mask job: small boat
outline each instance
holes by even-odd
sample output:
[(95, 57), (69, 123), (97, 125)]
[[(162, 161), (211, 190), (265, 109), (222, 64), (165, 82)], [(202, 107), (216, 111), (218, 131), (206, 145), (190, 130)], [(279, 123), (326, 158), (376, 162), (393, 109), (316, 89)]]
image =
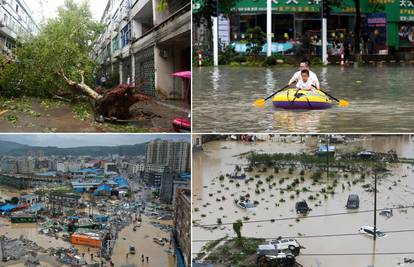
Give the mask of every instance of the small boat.
[(272, 99), (273, 104), (275, 108), (292, 109), (304, 109), (317, 110), (330, 108), (332, 105), (332, 100), (326, 95), (320, 91), (315, 92), (307, 90), (300, 90), (292, 88), (280, 92), (275, 95)]

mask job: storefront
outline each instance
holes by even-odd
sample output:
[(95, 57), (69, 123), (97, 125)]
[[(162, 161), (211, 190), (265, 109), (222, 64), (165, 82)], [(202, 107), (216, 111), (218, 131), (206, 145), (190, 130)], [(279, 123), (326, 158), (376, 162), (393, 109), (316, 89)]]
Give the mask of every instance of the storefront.
[[(414, 46), (414, 6), (410, 0), (361, 0), (361, 7), (362, 20), (361, 25), (361, 35), (365, 42), (375, 42), (375, 51), (394, 49), (401, 47)], [(313, 37), (320, 40), (321, 20), (320, 7), (322, 0), (311, 1), (307, 0), (272, 0), (272, 30), (273, 42), (285, 42), (298, 40)], [(243, 42), (247, 28), (258, 26), (266, 32), (266, 16), (267, 0), (239, 0), (231, 11), (230, 22), (230, 42)], [(332, 6), (331, 14), (328, 18), (328, 40), (331, 44), (335, 40), (342, 41), (347, 38), (347, 34), (352, 33), (355, 25), (355, 9), (353, 0), (343, 0), (339, 6)]]

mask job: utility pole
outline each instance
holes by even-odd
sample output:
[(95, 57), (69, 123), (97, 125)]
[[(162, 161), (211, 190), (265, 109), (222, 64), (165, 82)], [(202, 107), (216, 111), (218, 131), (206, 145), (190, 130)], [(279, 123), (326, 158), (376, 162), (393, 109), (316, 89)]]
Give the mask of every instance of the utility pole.
[(327, 45), (327, 19), (329, 15), (330, 11), (330, 1), (328, 0), (323, 0), (322, 3), (322, 30), (321, 34), (322, 40), (322, 61), (323, 65), (327, 65), (328, 64)]
[(376, 238), (376, 234), (377, 228), (376, 228), (377, 210), (377, 174), (375, 170), (374, 173), (374, 238), (373, 238), (375, 243)]
[(272, 0), (267, 0), (267, 57), (270, 57), (272, 53)]
[(219, 36), (218, 35), (219, 28), (218, 24), (219, 8), (219, 0), (211, 0), (216, 3), (215, 4), (214, 8), (216, 9), (215, 14), (213, 14), (213, 56), (214, 66), (218, 66), (219, 65), (218, 46), (219, 46), (218, 43)]
[(330, 136), (328, 133), (327, 138), (326, 146), (327, 156), (326, 154), (327, 163), (326, 161), (327, 166), (326, 171), (327, 179), (329, 179), (329, 161), (330, 153), (329, 148), (330, 140)]

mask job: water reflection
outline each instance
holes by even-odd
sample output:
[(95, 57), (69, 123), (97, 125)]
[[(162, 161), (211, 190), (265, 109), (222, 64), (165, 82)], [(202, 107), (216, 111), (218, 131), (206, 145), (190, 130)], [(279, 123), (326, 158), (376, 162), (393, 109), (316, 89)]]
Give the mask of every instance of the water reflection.
[[(346, 108), (334, 107), (326, 111), (326, 115), (318, 122), (308, 127), (320, 132), (414, 132), (414, 121), (412, 105), (414, 101), (414, 94), (408, 93), (414, 82), (414, 66), (383, 66), (379, 67), (366, 66), (362, 67), (342, 67), (337, 66), (321, 67), (316, 67), (312, 69), (318, 76), (323, 88), (339, 99), (344, 99), (350, 102), (350, 106)], [(254, 100), (268, 96), (275, 90), (284, 86), (297, 68), (276, 67), (272, 68), (243, 68), (220, 67), (197, 69), (194, 73), (194, 93), (193, 97), (194, 125), (194, 130), (200, 132), (210, 132), (214, 131), (229, 132), (300, 131), (301, 127), (306, 129), (307, 127), (302, 125), (292, 129), (289, 125), (280, 120), (287, 116), (291, 119), (299, 120), (303, 113), (274, 109), (269, 101), (264, 109), (258, 109), (251, 106)], [(287, 114), (281, 117), (273, 116), (273, 113), (283, 113)]]

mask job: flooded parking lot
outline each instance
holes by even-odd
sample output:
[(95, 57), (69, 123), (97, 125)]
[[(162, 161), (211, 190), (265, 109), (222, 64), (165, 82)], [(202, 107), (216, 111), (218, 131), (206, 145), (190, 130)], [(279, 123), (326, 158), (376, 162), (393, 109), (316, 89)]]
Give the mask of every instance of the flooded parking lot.
[[(305, 248), (296, 260), (304, 266), (399, 266), (405, 257), (410, 258), (411, 254), (385, 254), (399, 252), (412, 252), (409, 240), (414, 238), (413, 225), (414, 209), (401, 207), (414, 205), (414, 170), (412, 164), (398, 164), (386, 165), (390, 170), (389, 174), (381, 176), (378, 181), (378, 208), (394, 208), (392, 217), (377, 215), (377, 227), (389, 234), (373, 242), (372, 238), (364, 235), (358, 235), (359, 228), (364, 225), (373, 225), (374, 192), (362, 186), (373, 183), (373, 176), (368, 175), (362, 180), (358, 173), (347, 173), (340, 171), (328, 179), (324, 178), (323, 183), (313, 184), (311, 177), (315, 170), (306, 170), (298, 188), (308, 188), (305, 192), (301, 190), (300, 194), (287, 190), (279, 190), (301, 176), (297, 168), (291, 173), (286, 169), (281, 169), (279, 173), (269, 170), (263, 172), (253, 171), (246, 176), (264, 181), (263, 189), (257, 194), (255, 184), (236, 181), (226, 178), (221, 181), (218, 177), (234, 172), (236, 164), (246, 168), (247, 161), (245, 157), (235, 156), (254, 150), (260, 153), (283, 153), (314, 152), (319, 144), (317, 137), (295, 137), (286, 139), (275, 138), (263, 142), (215, 141), (204, 144), (203, 151), (194, 153), (193, 210), (193, 221), (195, 226), (193, 232), (193, 245), (194, 253), (198, 253), (207, 240), (215, 240), (227, 235), (234, 236), (232, 222), (243, 219), (242, 236), (262, 238), (295, 237)], [(395, 150), (399, 157), (413, 158), (414, 145), (413, 138), (408, 136), (368, 136), (361, 138), (355, 138), (343, 144), (336, 144), (337, 153), (341, 153), (362, 147), (365, 150), (387, 153), (391, 149)], [(255, 209), (240, 209), (233, 200), (247, 193), (251, 195), (251, 200), (259, 204)], [(357, 193), (361, 200), (358, 214), (345, 208), (346, 200), (351, 193)], [(295, 211), (295, 202), (306, 199), (312, 209), (307, 217), (299, 217)], [(264, 179), (274, 174), (277, 185), (272, 187)], [(323, 194), (321, 190), (333, 185), (334, 194)], [(217, 225), (217, 218), (222, 220), (222, 225)], [(285, 182), (279, 183), (282, 177)]]
[(296, 67), (284, 67), (262, 68), (236, 67), (202, 68), (195, 69), (193, 75), (193, 116), (195, 132), (230, 132), (234, 133), (255, 132), (322, 132), (327, 133), (354, 132), (409, 132), (413, 130), (414, 120), (411, 107), (414, 100), (414, 96), (406, 92), (413, 82), (413, 66), (378, 66), (350, 67), (328, 66), (310, 68), (318, 75), (322, 88), (338, 99), (344, 99), (350, 102), (349, 107), (343, 108), (336, 105), (328, 110), (298, 111), (274, 109), (270, 99), (265, 108), (255, 108), (251, 105), (256, 99), (264, 98), (287, 83), (295, 71)]

